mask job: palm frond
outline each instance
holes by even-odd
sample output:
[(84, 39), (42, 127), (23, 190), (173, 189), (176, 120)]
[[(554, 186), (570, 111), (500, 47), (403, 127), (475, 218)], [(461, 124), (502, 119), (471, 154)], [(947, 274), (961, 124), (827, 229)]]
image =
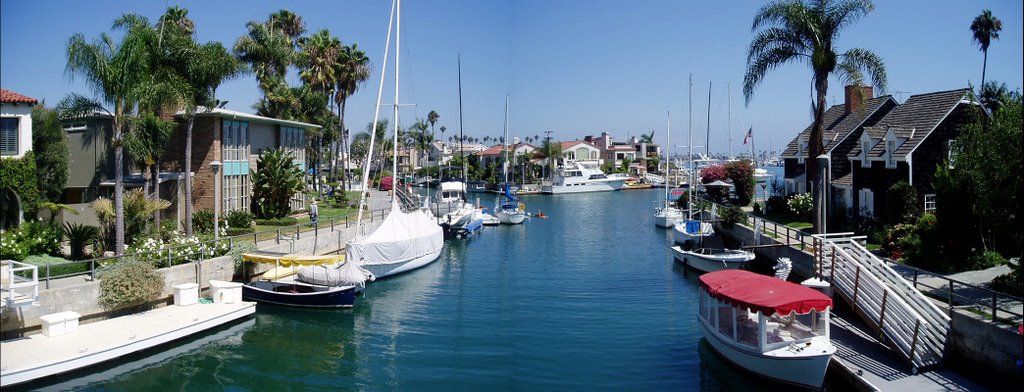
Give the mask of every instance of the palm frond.
[(854, 48), (849, 50), (840, 56), (842, 60), (839, 65), (841, 69), (851, 77), (856, 76), (858, 82), (862, 83), (864, 73), (871, 75), (872, 83), (878, 90), (879, 94), (883, 94), (887, 88), (887, 76), (883, 60), (877, 55), (870, 51), (860, 48)]
[(748, 105), (752, 97), (754, 90), (760, 83), (766, 75), (768, 71), (776, 68), (784, 64), (803, 58), (800, 53), (794, 51), (790, 48), (783, 47), (779, 47), (760, 54), (752, 62), (748, 61), (747, 71), (744, 77), (744, 82), (743, 89), (746, 102)]

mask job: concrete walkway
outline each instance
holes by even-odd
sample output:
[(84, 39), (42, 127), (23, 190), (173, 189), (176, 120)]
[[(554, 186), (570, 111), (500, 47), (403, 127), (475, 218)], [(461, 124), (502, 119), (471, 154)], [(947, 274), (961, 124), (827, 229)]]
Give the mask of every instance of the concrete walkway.
[[(989, 289), (991, 282), (995, 277), (1009, 273), (1013, 270), (1006, 264), (982, 270), (966, 271), (947, 275), (918, 271), (916, 288), (920, 291), (933, 296), (940, 306), (946, 306), (950, 298), (956, 306), (971, 306), (991, 317), (992, 305), (992, 292), (978, 288)], [(1019, 325), (1024, 320), (1024, 302), (1001, 294), (997, 299), (997, 316)], [(884, 258), (888, 266), (898, 273), (909, 282), (914, 283), (914, 270), (903, 264), (894, 262), (888, 258)], [(949, 279), (971, 285), (975, 287), (953, 284), (951, 296)], [(941, 302), (938, 298), (946, 299)]]

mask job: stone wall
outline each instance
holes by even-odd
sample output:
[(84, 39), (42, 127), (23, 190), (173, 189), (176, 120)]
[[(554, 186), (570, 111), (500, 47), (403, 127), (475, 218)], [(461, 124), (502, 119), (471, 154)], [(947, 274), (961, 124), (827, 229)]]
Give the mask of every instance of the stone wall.
[(965, 311), (954, 311), (951, 316), (951, 328), (948, 341), (946, 360), (948, 365), (970, 374), (979, 380), (988, 380), (990, 386), (997, 385), (1006, 386), (1024, 381), (1024, 370), (1016, 363), (1024, 357), (1024, 338), (1014, 329), (1010, 329), (980, 318), (976, 315)]
[[(0, 334), (5, 339), (38, 332), (41, 324), (39, 318), (44, 315), (64, 311), (74, 311), (80, 314), (82, 323), (118, 316), (125, 311), (121, 309), (111, 311), (98, 303), (99, 291), (99, 281), (85, 281), (80, 283), (67, 285), (56, 284), (50, 289), (43, 289), (41, 284), (37, 305), (10, 310), (6, 309), (0, 317)], [(232, 280), (237, 276), (241, 279), (242, 271), (236, 270), (235, 261), (229, 255), (157, 270), (165, 277), (164, 295), (150, 303), (155, 306), (163, 306), (173, 303), (173, 286), (184, 283), (200, 283), (202, 291), (208, 289), (210, 280)], [(343, 224), (331, 230), (330, 226), (321, 226), (318, 236), (311, 232), (301, 233), (295, 241), (283, 240), (278, 244), (271, 240), (260, 243), (260, 250), (265, 251), (310, 254), (324, 254), (338, 251), (357, 232), (354, 222), (348, 229)], [(247, 268), (244, 274), (251, 277), (272, 267), (272, 265), (255, 265)], [(365, 222), (364, 227), (366, 232), (370, 232), (379, 226), (382, 221), (379, 217), (372, 222)], [(67, 278), (81, 281), (81, 277)]]

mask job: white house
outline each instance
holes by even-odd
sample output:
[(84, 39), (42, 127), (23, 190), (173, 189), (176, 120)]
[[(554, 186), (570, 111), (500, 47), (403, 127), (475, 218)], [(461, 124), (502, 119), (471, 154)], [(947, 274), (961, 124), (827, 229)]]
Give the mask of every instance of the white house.
[(0, 156), (7, 158), (22, 158), (26, 152), (31, 150), (32, 142), (32, 121), (31, 117), (32, 107), (39, 102), (35, 99), (8, 90), (0, 89)]

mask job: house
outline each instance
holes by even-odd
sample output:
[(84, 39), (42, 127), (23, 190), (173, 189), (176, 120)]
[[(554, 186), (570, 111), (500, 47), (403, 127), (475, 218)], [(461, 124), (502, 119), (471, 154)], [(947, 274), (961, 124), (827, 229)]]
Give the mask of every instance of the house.
[(852, 191), (845, 195), (845, 203), (862, 216), (886, 216), (887, 190), (896, 182), (905, 181), (916, 190), (920, 203), (927, 205), (927, 201), (934, 198), (933, 178), (938, 166), (948, 161), (960, 127), (971, 122), (973, 116), (980, 108), (980, 104), (971, 99), (970, 88), (914, 95), (901, 105), (891, 111), (874, 125), (865, 127), (864, 131), (857, 139), (857, 145), (846, 155), (852, 169), (849, 178), (849, 186)]
[(601, 163), (609, 163), (617, 167), (621, 166), (624, 160), (630, 160), (630, 172), (639, 175), (646, 173), (647, 163), (647, 159), (661, 156), (661, 149), (658, 144), (643, 142), (634, 136), (625, 142), (615, 142), (612, 136), (607, 132), (603, 132), (598, 136), (588, 136), (583, 139), (592, 143), (600, 149)]
[[(214, 209), (215, 198), (213, 161), (221, 161), (219, 201), (223, 212), (236, 210), (251, 211), (252, 185), (250, 179), (250, 170), (256, 170), (259, 156), (264, 150), (280, 147), (291, 153), (293, 163), (305, 172), (305, 133), (307, 129), (321, 127), (313, 124), (271, 118), (218, 108), (207, 110), (201, 109), (196, 113), (193, 127), (191, 171), (194, 209)], [(112, 197), (114, 182), (113, 146), (109, 143), (112, 136), (112, 119), (107, 113), (97, 113), (87, 117), (65, 121), (70, 150), (69, 178), (62, 201), (80, 211), (79, 215), (66, 216), (67, 220), (96, 224), (96, 218), (87, 205), (100, 196)], [(172, 116), (178, 125), (159, 162), (159, 193), (161, 198), (171, 202), (171, 207), (163, 211), (162, 218), (173, 219), (180, 223), (184, 218), (184, 162), (187, 119), (183, 111)], [(143, 168), (125, 152), (124, 186), (128, 189), (144, 186)], [(291, 207), (295, 210), (305, 208), (305, 195), (299, 192), (293, 199)]]
[[(826, 183), (832, 185), (827, 189), (830, 193), (828, 211), (847, 211), (850, 204), (845, 202), (850, 194), (850, 163), (847, 157), (848, 152), (855, 147), (864, 127), (874, 125), (887, 114), (899, 105), (891, 96), (873, 97), (873, 88), (869, 86), (856, 86), (846, 86), (844, 103), (830, 107), (824, 114), (822, 142), (828, 162)], [(807, 193), (806, 174), (809, 150), (809, 140), (813, 122), (788, 144), (782, 155), (784, 162), (784, 184), (786, 194)]]
[(603, 161), (600, 155), (601, 151), (595, 144), (582, 140), (577, 140), (575, 141), (565, 141), (560, 143), (562, 151), (561, 158), (562, 160), (585, 161), (595, 162), (599, 164), (603, 162)]
[[(498, 163), (503, 160), (505, 150), (503, 145), (500, 144), (475, 153), (480, 159), (480, 163), (482, 167), (486, 167), (492, 163)], [(532, 153), (538, 149), (537, 147), (525, 142), (519, 142), (509, 146), (509, 153), (512, 157), (528, 153)]]
[[(36, 99), (22, 95), (12, 91), (0, 89), (0, 159), (22, 160), (27, 152), (32, 150), (32, 107), (38, 103)], [(22, 197), (25, 191), (20, 187), (32, 185), (17, 183), (15, 179), (8, 178), (0, 180), (0, 210), (0, 228), (16, 227), (23, 221), (24, 209)]]

